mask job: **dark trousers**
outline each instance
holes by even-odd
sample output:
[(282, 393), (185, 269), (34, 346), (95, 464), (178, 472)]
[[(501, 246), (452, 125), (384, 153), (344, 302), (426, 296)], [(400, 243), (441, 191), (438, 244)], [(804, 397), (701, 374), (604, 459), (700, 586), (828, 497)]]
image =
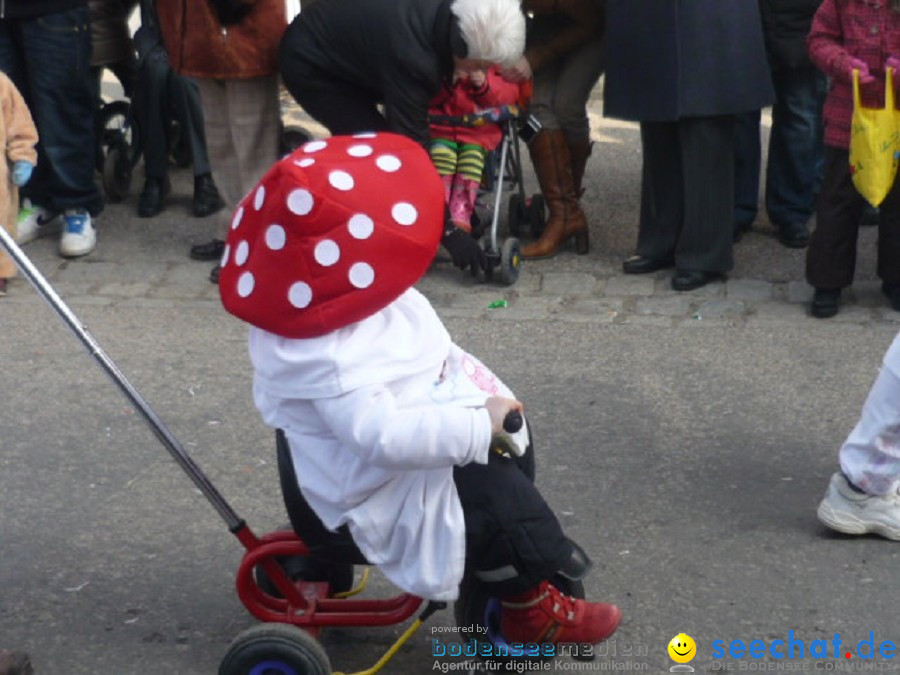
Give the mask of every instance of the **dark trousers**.
[(348, 134), (367, 131), (385, 131), (389, 129), (387, 122), (377, 107), (379, 102), (374, 94), (366, 91), (357, 85), (344, 82), (312, 65), (296, 59), (292, 59), (288, 68), (282, 63), (280, 70), (283, 83), (292, 96), (308, 114), (323, 125), (333, 134)]
[(454, 468), (454, 478), (464, 514), (466, 531), (466, 570), (497, 595), (517, 594), (534, 587), (542, 580), (553, 578), (572, 557), (573, 545), (565, 536), (558, 521), (525, 470), (512, 460), (492, 458), (487, 465), (473, 464)]
[(103, 198), (94, 178), (96, 152), (94, 134), (96, 103), (94, 86), (90, 68), (91, 46), (89, 13), (86, 2), (84, 6), (31, 19), (0, 19), (0, 69), (10, 77), (26, 100), (40, 137), (38, 145), (38, 162), (31, 180), (22, 188), (21, 196), (30, 198), (35, 204), (56, 212), (74, 208), (84, 208), (96, 216), (103, 208)]
[[(855, 272), (859, 224), (866, 202), (853, 185), (849, 167), (849, 154), (847, 150), (827, 147), (825, 153), (825, 167), (822, 188), (818, 199), (816, 225), (811, 237), (806, 260), (806, 277), (811, 286), (823, 289), (839, 289), (851, 286)], [(879, 207), (877, 273), (883, 282), (892, 285), (900, 285), (900, 189), (896, 180), (891, 190)]]
[(733, 267), (732, 234), (734, 174), (734, 115), (695, 118), (686, 118), (669, 122), (642, 122), (640, 126), (643, 156), (640, 224), (636, 254), (659, 260), (674, 259), (677, 269), (712, 272), (726, 272)]
[[(805, 223), (811, 219), (822, 177), (824, 151), (822, 109), (826, 93), (826, 78), (817, 68), (777, 69), (772, 72), (777, 101), (773, 104), (765, 184), (765, 206), (770, 222), (778, 228), (797, 223)], [(749, 226), (757, 216), (761, 162), (760, 114), (758, 110), (737, 115), (735, 179), (735, 202), (734, 221), (736, 225)]]
[(202, 104), (198, 87), (195, 81), (175, 73), (166, 60), (152, 55), (141, 63), (133, 100), (133, 107), (143, 139), (143, 151), (146, 177), (160, 179), (167, 175), (170, 122), (173, 111), (182, 132), (186, 136), (191, 152), (194, 177), (211, 173), (204, 126)]

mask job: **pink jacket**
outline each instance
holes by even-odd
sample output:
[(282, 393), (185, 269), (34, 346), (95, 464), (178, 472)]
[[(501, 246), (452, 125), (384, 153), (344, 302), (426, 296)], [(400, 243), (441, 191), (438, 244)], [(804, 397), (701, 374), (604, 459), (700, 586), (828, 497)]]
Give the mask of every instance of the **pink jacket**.
[(854, 57), (867, 64), (876, 82), (860, 86), (863, 106), (876, 108), (884, 106), (884, 63), (891, 55), (900, 57), (900, 13), (890, 10), (887, 0), (824, 0), (815, 15), (807, 42), (812, 63), (833, 79), (824, 108), (825, 132), (825, 145), (845, 149), (849, 149), (850, 127), (853, 108), (852, 85), (849, 62)]
[[(503, 79), (496, 68), (491, 68), (487, 73), (486, 81), (482, 88), (475, 90), (469, 80), (462, 80), (451, 86), (444, 84), (429, 106), (429, 115), (448, 116), (458, 116), (483, 111), (491, 107), (516, 104), (521, 99), (520, 85)], [(502, 138), (499, 124), (487, 123), (475, 127), (455, 126), (442, 123), (432, 123), (430, 136), (459, 142), (476, 144), (488, 150), (496, 148)]]

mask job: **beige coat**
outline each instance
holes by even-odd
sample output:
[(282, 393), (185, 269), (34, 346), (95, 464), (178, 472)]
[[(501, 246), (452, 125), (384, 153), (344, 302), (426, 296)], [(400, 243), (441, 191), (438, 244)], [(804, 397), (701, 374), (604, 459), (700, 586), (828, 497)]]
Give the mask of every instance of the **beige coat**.
[[(0, 225), (15, 238), (15, 226), (18, 213), (18, 187), (13, 184), (11, 176), (11, 168), (15, 161), (23, 160), (35, 165), (37, 161), (35, 146), (38, 141), (38, 134), (30, 113), (21, 95), (7, 75), (0, 72), (0, 147), (6, 147), (6, 161), (0, 161)], [(16, 266), (0, 246), (0, 278), (10, 278), (16, 275)]]

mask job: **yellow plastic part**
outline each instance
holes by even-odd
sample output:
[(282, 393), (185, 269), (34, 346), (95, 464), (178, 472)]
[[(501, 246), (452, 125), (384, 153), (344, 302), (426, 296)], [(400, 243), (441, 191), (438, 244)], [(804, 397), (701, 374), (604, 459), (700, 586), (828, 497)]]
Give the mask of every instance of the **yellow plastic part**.
[(415, 619), (407, 629), (372, 667), (366, 670), (353, 673), (332, 672), (332, 675), (373, 675), (381, 670), (396, 653), (412, 636), (421, 626), (423, 623), (422, 619)]
[(361, 578), (359, 584), (355, 587), (347, 591), (334, 594), (333, 598), (344, 599), (356, 595), (364, 591), (367, 586), (370, 572), (370, 567), (365, 567)]

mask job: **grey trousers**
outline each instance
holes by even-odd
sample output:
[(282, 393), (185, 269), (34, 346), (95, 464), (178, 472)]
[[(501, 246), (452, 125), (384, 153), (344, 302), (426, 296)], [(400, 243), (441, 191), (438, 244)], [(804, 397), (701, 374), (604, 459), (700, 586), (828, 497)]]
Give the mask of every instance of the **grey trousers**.
[(224, 238), (233, 211), (237, 203), (248, 193), (271, 166), (277, 161), (281, 118), (277, 75), (240, 80), (217, 80), (206, 78), (196, 78), (202, 99), (208, 150), (214, 178), (227, 207), (218, 213), (217, 237)]
[[(567, 140), (574, 143), (589, 142), (590, 128), (587, 110), (588, 100), (604, 69), (605, 40), (602, 35), (541, 68), (533, 74), (533, 94), (530, 110), (541, 123), (543, 128), (564, 130)], [(534, 21), (539, 22), (553, 17), (537, 17)], [(539, 30), (543, 27), (538, 25), (535, 29)]]
[(733, 221), (735, 115), (697, 118), (686, 118), (669, 122), (642, 122), (640, 126), (643, 156), (640, 223), (636, 254), (658, 260), (674, 259), (675, 267), (682, 270), (713, 272), (726, 272), (733, 267)]

